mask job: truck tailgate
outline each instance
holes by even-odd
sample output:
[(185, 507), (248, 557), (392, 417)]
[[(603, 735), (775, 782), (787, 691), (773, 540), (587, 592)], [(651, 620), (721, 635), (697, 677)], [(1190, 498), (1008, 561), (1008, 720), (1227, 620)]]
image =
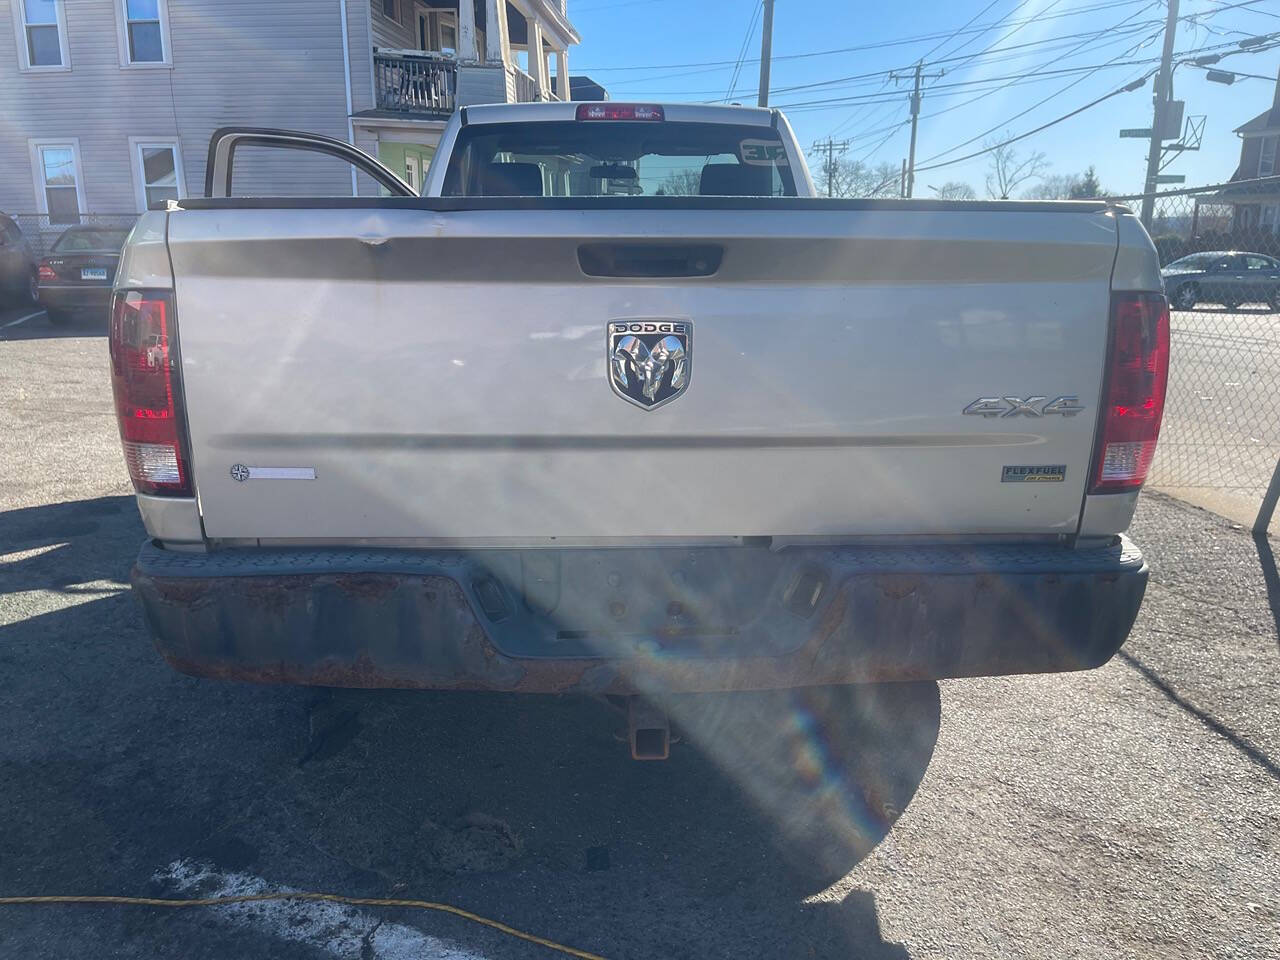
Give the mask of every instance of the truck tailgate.
[[(906, 534), (1068, 534), (1076, 531), (1088, 472), (1106, 349), (1111, 274), (1117, 243), (1114, 216), (1094, 210), (905, 210), (770, 209), (766, 200), (756, 210), (663, 210), (197, 209), (170, 213), (168, 226), (194, 478), (208, 537), (322, 541), (401, 540), (484, 541)], [(618, 319), (682, 321), (693, 330), (687, 389), (668, 404), (645, 410), (616, 396), (609, 384), (607, 324)], [(635, 279), (584, 275), (579, 247), (626, 242), (700, 244), (724, 251), (712, 276)], [(1079, 415), (963, 415), (978, 398), (1079, 398)], [(1003, 482), (1027, 467), (1066, 467), (1046, 482)]]

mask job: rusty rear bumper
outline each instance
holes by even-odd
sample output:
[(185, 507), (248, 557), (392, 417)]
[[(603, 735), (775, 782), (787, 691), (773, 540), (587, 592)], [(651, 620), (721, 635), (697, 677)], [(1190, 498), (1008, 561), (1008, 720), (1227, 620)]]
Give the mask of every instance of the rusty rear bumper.
[(228, 550), (194, 555), (144, 545), (131, 578), (161, 654), (184, 673), (249, 681), (343, 686), (602, 693), (713, 691), (1077, 670), (1101, 665), (1122, 645), (1139, 610), (1149, 571), (1138, 549), (1125, 538), (1092, 550), (1025, 544), (913, 547), (752, 547), (448, 551), (317, 549)]

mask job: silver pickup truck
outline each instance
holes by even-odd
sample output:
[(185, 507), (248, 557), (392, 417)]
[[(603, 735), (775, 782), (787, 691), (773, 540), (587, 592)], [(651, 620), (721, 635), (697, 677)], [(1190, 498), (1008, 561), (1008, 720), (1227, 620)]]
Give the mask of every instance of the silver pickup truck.
[[(660, 706), (665, 695), (1075, 670), (1107, 662), (1130, 632), (1148, 577), (1142, 554), (1124, 535), (1154, 451), (1164, 403), (1170, 326), (1155, 250), (1129, 211), (1103, 202), (954, 202), (818, 199), (787, 120), (770, 109), (674, 105), (547, 103), (460, 109), (447, 127), (421, 197), (375, 161), (340, 141), (278, 130), (224, 129), (211, 142), (205, 196), (144, 215), (131, 234), (115, 284), (110, 350), (121, 437), (147, 533), (132, 579), (161, 653), (179, 671), (206, 676), (298, 684), (636, 695)], [(385, 195), (338, 198), (233, 197), (235, 153), (246, 145), (317, 151), (353, 162)], [(632, 723), (637, 756), (666, 756), (661, 708)]]

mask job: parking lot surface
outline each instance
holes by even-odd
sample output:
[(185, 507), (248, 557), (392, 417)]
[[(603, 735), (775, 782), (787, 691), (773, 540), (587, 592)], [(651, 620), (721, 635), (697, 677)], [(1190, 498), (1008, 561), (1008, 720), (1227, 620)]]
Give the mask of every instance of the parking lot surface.
[[(186, 895), (286, 888), (443, 901), (609, 958), (1277, 957), (1280, 940), (1280, 588), (1270, 542), (1256, 543), (1237, 525), (1169, 498), (1145, 496), (1132, 532), (1152, 563), (1152, 582), (1134, 634), (1118, 658), (1092, 673), (944, 682), (933, 758), (912, 802), (886, 841), (829, 887), (786, 864), (787, 814), (758, 790), (749, 760), (678, 743), (668, 763), (635, 764), (615, 737), (620, 724), (605, 704), (572, 698), (270, 688), (197, 680), (174, 674), (157, 658), (126, 586), (130, 563), (143, 536), (116, 441), (102, 331), (85, 326), (60, 332), (30, 320), (0, 332), (0, 894)], [(128, 907), (0, 907), (0, 955), (19, 957), (310, 957), (536, 958), (555, 954), (456, 917), (398, 909), (291, 904), (175, 911)], [(821, 767), (822, 730), (812, 740)]]

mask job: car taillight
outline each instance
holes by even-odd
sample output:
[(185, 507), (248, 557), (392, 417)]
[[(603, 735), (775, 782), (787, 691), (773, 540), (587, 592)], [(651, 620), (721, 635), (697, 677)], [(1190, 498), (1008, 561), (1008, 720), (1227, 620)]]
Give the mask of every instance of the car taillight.
[(601, 103), (585, 103), (578, 106), (576, 112), (576, 119), (580, 121), (587, 120), (618, 120), (663, 121), (665, 118), (663, 106), (657, 105), (617, 103), (603, 102)]
[(126, 463), (135, 488), (139, 493), (191, 496), (191, 484), (183, 421), (175, 323), (171, 295), (165, 292), (121, 291), (113, 296), (109, 340), (113, 394)]
[(1121, 292), (1113, 294), (1108, 358), (1091, 493), (1115, 493), (1135, 490), (1144, 483), (1154, 455), (1165, 404), (1169, 356), (1170, 318), (1166, 297), (1153, 293)]
[(43, 262), (39, 267), (38, 274), (40, 282), (50, 282), (58, 280), (57, 274), (52, 267)]

